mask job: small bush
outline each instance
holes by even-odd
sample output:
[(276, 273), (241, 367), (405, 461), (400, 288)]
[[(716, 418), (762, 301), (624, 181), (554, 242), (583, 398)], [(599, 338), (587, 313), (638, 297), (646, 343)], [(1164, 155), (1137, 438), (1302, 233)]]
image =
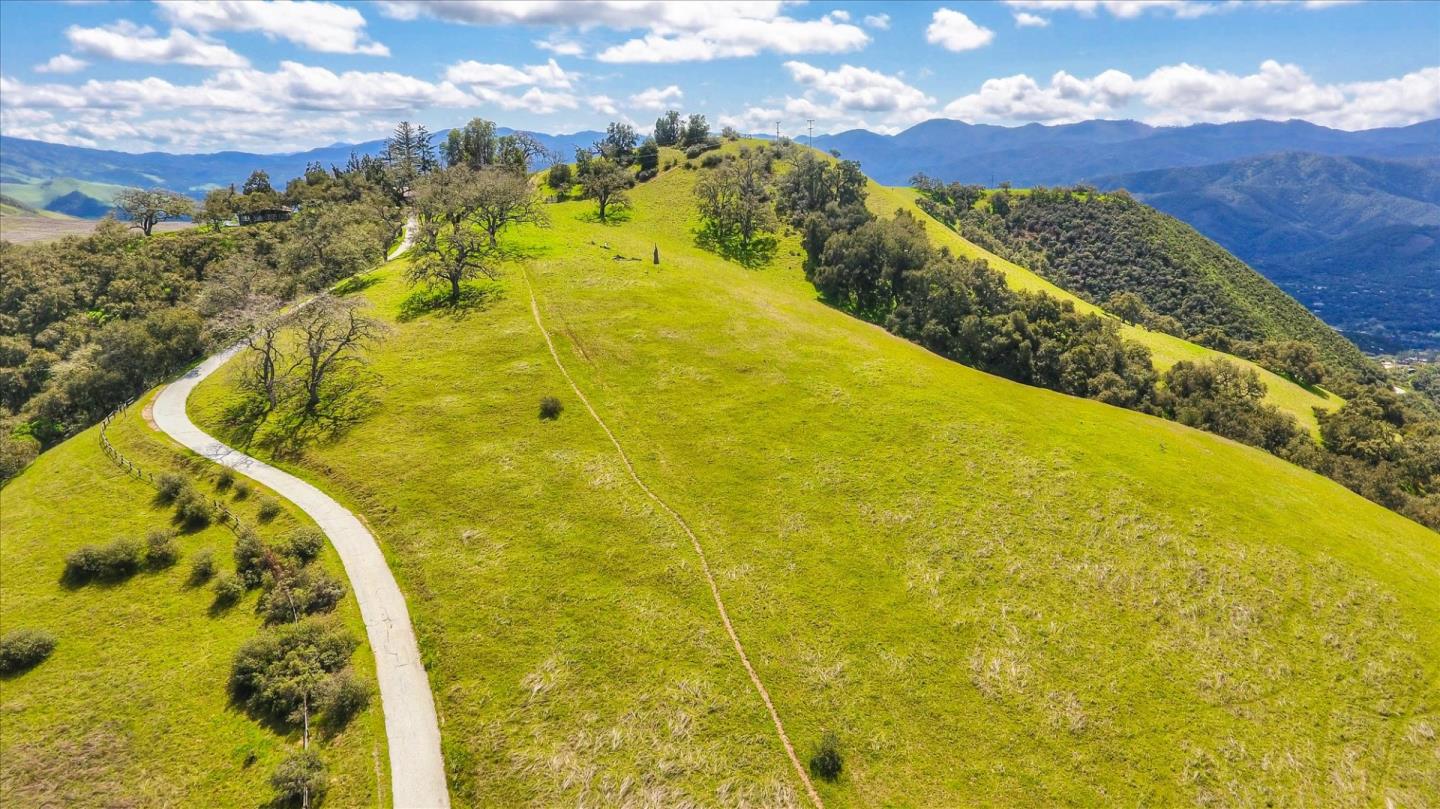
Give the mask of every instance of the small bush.
[(559, 399), (553, 396), (546, 396), (541, 399), (539, 411), (540, 418), (546, 420), (554, 420), (558, 418), (563, 411), (563, 405)]
[(558, 163), (551, 167), (547, 178), (547, 182), (550, 187), (562, 191), (568, 190), (573, 184), (573, 179), (571, 166), (567, 163)]
[(683, 164), (683, 168), (687, 170), (693, 170), (696, 168), (693, 162), (688, 160)]
[(153, 570), (168, 568), (178, 561), (180, 554), (175, 532), (167, 529), (154, 529), (147, 535), (144, 556), (146, 565)]
[(227, 574), (216, 579), (213, 586), (215, 596), (214, 601), (215, 606), (221, 608), (227, 608), (239, 602), (244, 595), (246, 588), (244, 583), (238, 576)]
[(176, 515), (176, 521), (187, 531), (199, 530), (209, 525), (212, 519), (212, 507), (209, 501), (199, 492), (187, 485), (174, 500)]
[(325, 765), (318, 755), (312, 751), (305, 751), (291, 756), (281, 763), (271, 776), (270, 782), (276, 793), (276, 803), (280, 805), (298, 805), (307, 799), (311, 805), (316, 804), (325, 793), (328, 783), (328, 778)]
[(163, 473), (156, 478), (156, 483), (159, 498), (164, 502), (173, 502), (187, 487), (187, 481), (183, 476), (176, 473)]
[(17, 629), (0, 636), (0, 675), (8, 676), (29, 670), (45, 660), (53, 651), (56, 645), (56, 640), (53, 635), (42, 630), (28, 629)]
[(258, 510), (258, 518), (263, 523), (267, 523), (279, 516), (282, 510), (281, 506), (278, 501), (269, 497), (264, 497), (260, 502)]
[(64, 577), (70, 583), (81, 584), (94, 580), (119, 580), (131, 576), (140, 569), (144, 556), (140, 543), (130, 539), (121, 538), (103, 547), (83, 546), (67, 556)]
[(837, 779), (843, 767), (843, 763), (839, 748), (838, 737), (832, 732), (826, 732), (822, 738), (820, 743), (815, 752), (810, 758), (809, 765), (812, 774), (827, 781), (833, 781)]
[(215, 488), (218, 492), (225, 492), (230, 490), (234, 485), (236, 481), (236, 476), (232, 470), (228, 468), (222, 468), (216, 479)]
[(339, 730), (346, 726), (353, 717), (370, 705), (371, 695), (369, 687), (354, 674), (353, 670), (346, 669), (328, 681), (320, 698), (320, 707), (323, 712), (325, 724), (332, 730)]
[(196, 553), (192, 560), (189, 580), (192, 585), (197, 586), (204, 584), (213, 578), (217, 570), (213, 550), (206, 548)]
[(246, 500), (252, 493), (252, 487), (247, 481), (241, 480), (236, 483), (233, 492), (233, 496), (235, 500), (240, 501)]
[(313, 528), (299, 528), (292, 531), (278, 544), (277, 551), (302, 565), (307, 564), (317, 558), (325, 546), (326, 537), (320, 530)]
[(686, 159), (693, 159), (706, 152), (717, 149), (721, 146), (721, 142), (717, 139), (712, 138), (688, 147), (685, 152)]
[(322, 571), (307, 569), (293, 576), (285, 577), (275, 582), (263, 595), (259, 604), (259, 609), (269, 623), (286, 623), (308, 615), (321, 614), (331, 612), (346, 593), (345, 585)]
[(723, 156), (719, 154), (708, 154), (701, 161), (702, 168), (708, 169), (717, 167), (724, 162)]
[(256, 533), (251, 529), (242, 529), (237, 539), (233, 551), (236, 574), (246, 587), (259, 587), (268, 568), (266, 548)]
[(658, 170), (654, 168), (640, 170), (636, 176), (636, 181), (640, 183), (646, 182), (654, 178), (658, 174)]

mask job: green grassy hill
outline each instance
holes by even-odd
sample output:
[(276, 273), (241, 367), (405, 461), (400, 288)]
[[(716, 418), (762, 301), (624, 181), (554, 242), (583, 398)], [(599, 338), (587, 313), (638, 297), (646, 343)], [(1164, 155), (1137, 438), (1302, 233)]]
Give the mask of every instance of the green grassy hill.
[[(102, 451), (94, 427), (44, 455), (0, 492), (0, 632), (23, 627), (49, 630), (58, 640), (53, 656), (30, 671), (0, 681), (0, 791), (6, 805), (44, 807), (185, 806), (256, 806), (271, 795), (267, 779), (279, 761), (299, 748), (298, 734), (280, 735), (233, 707), (226, 691), (233, 653), (261, 628), (254, 592), (228, 610), (214, 611), (211, 587), (188, 584), (191, 560), (201, 549), (211, 549), (221, 572), (232, 570), (233, 533), (218, 524), (180, 537), (181, 557), (175, 567), (157, 572), (143, 571), (123, 582), (70, 587), (60, 582), (66, 555), (85, 544), (102, 545), (120, 536), (143, 540), (149, 530), (170, 525), (171, 509), (156, 503), (154, 488), (122, 472)], [(325, 745), (324, 757), (332, 776), (330, 806), (379, 806), (389, 803), (384, 727), (377, 701)], [(110, 439), (130, 458), (154, 472), (186, 470), (213, 497), (207, 463), (192, 466), (143, 421), (138, 406), (110, 426)], [(365, 637), (357, 605), (347, 596), (338, 611), (356, 637)], [(265, 537), (279, 536), (301, 523), (287, 511), (259, 529)], [(240, 500), (228, 496), (230, 507), (253, 525), (261, 491)], [(363, 644), (352, 662), (374, 690), (373, 659)], [(321, 563), (340, 576), (340, 561), (327, 549)]]
[[(845, 768), (836, 783), (816, 782), (828, 805), (1423, 805), (1440, 792), (1440, 543), (1435, 534), (1278, 458), (1171, 422), (1006, 381), (950, 362), (822, 304), (800, 270), (800, 246), (788, 236), (770, 267), (747, 270), (694, 247), (691, 189), (699, 172), (676, 168), (637, 188), (629, 221), (603, 226), (579, 200), (547, 206), (552, 224), (506, 237), (526, 255), (488, 289), (483, 307), (414, 316), (400, 261), (379, 270), (362, 293), (396, 332), (371, 358), (384, 383), (371, 416), (337, 439), (279, 461), (367, 515), (408, 598), (436, 697), (455, 805), (653, 804), (802, 805), (804, 792), (724, 631), (689, 539), (630, 479), (613, 446), (568, 387), (533, 319), (528, 289), (566, 367), (633, 460), (636, 473), (695, 529), (739, 636), (803, 760), (827, 731), (837, 734)], [(190, 404), (197, 423), (224, 436), (234, 366), (204, 382)], [(537, 419), (538, 401), (553, 394), (566, 406), (558, 421)], [(911, 198), (897, 190), (871, 196), (886, 211)], [(1180, 354), (1200, 349), (1151, 335)]]

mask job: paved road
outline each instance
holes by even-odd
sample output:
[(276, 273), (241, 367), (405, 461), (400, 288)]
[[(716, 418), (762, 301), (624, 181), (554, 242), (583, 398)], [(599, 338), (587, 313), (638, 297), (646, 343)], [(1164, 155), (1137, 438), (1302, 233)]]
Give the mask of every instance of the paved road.
[[(151, 411), (157, 427), (179, 443), (201, 455), (268, 486), (309, 514), (326, 534), (340, 556), (363, 617), (375, 657), (390, 760), (393, 803), (397, 809), (439, 809), (450, 806), (436, 714), (426, 671), (421, 662), (404, 598), (373, 535), (356, 516), (313, 485), (222, 444), (195, 426), (186, 415), (186, 400), (195, 386), (242, 349), (239, 345), (211, 357), (159, 393)], [(409, 247), (411, 227), (403, 247)]]

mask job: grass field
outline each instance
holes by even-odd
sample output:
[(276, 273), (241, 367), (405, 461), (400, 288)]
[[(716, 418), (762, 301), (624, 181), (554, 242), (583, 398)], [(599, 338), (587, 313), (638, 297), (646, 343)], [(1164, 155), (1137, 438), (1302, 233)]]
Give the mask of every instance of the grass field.
[[(42, 215), (19, 213), (10, 214), (0, 210), (0, 239), (21, 244), (51, 241), (68, 236), (85, 236), (93, 232), (100, 220), (79, 219), (49, 212)], [(155, 233), (161, 233), (190, 229), (198, 226), (193, 222), (159, 222), (154, 228)]]
[[(268, 776), (279, 762), (299, 747), (298, 734), (282, 736), (229, 705), (226, 687), (233, 652), (261, 628), (254, 592), (230, 609), (213, 613), (211, 588), (188, 585), (190, 561), (200, 549), (211, 548), (222, 572), (231, 570), (232, 533), (217, 525), (181, 537), (182, 558), (170, 570), (140, 573), (123, 582), (70, 587), (59, 583), (66, 555), (83, 544), (103, 544), (120, 535), (141, 540), (150, 529), (169, 526), (170, 508), (156, 504), (151, 486), (125, 474), (103, 454), (95, 427), (45, 454), (0, 492), (0, 581), (0, 630), (27, 627), (47, 629), (59, 639), (52, 657), (27, 673), (0, 681), (0, 791), (6, 805), (36, 807), (199, 806), (257, 806), (269, 799)], [(384, 726), (376, 700), (343, 731), (322, 745), (332, 777), (330, 806), (371, 807), (389, 804)], [(183, 456), (143, 422), (138, 406), (110, 427), (111, 441), (138, 464), (155, 471), (184, 470)], [(365, 636), (353, 597), (341, 602), (340, 615), (358, 638)], [(262, 491), (244, 499), (219, 494), (252, 523)], [(276, 536), (301, 524), (288, 511), (260, 529), (263, 536)], [(373, 684), (373, 659), (363, 643), (353, 659), (357, 672)], [(205, 492), (214, 492), (207, 465), (200, 462), (189, 472)], [(343, 576), (337, 557), (328, 548), (320, 563)]]
[[(484, 307), (409, 317), (399, 261), (381, 270), (363, 293), (397, 331), (372, 357), (384, 384), (371, 417), (338, 439), (282, 463), (367, 515), (407, 595), (433, 684), (456, 805), (655, 804), (781, 805), (801, 802), (798, 783), (720, 625), (689, 541), (632, 484), (604, 435), (568, 390), (531, 318), (521, 271), (528, 272), (561, 357), (653, 489), (696, 528), (741, 638), (803, 758), (827, 731), (838, 734), (845, 767), (838, 781), (817, 784), (829, 805), (1431, 805), (1440, 790), (1440, 545), (1435, 534), (1280, 459), (1170, 422), (1001, 380), (942, 359), (821, 304), (799, 270), (799, 244), (786, 237), (771, 267), (748, 271), (694, 247), (693, 172), (677, 167), (633, 192), (637, 207), (624, 223), (596, 224), (583, 201), (548, 206), (553, 224), (509, 237), (530, 256), (491, 286)], [(222, 371), (202, 385), (190, 404), (196, 423), (222, 435), (232, 376)], [(537, 419), (539, 398), (556, 395), (567, 408), (554, 423)]]

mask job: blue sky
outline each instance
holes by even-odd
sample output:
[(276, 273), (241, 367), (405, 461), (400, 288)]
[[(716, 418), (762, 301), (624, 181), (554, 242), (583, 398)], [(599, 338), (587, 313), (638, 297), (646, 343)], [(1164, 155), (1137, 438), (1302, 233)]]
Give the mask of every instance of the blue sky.
[(597, 2), (188, 2), (46, 3), (0, 2), (0, 133), (128, 151), (291, 150), (378, 137), (403, 117), (440, 130), (480, 115), (516, 128), (565, 133), (626, 119), (646, 128), (670, 106), (748, 131), (800, 132), (814, 118), (817, 133), (860, 127), (889, 133), (934, 116), (1001, 124), (1128, 118), (1169, 126), (1204, 121), (1300, 118), (1344, 130), (1399, 125), (1440, 117), (1440, 3), (1198, 0), (1022, 0), (983, 3)]

